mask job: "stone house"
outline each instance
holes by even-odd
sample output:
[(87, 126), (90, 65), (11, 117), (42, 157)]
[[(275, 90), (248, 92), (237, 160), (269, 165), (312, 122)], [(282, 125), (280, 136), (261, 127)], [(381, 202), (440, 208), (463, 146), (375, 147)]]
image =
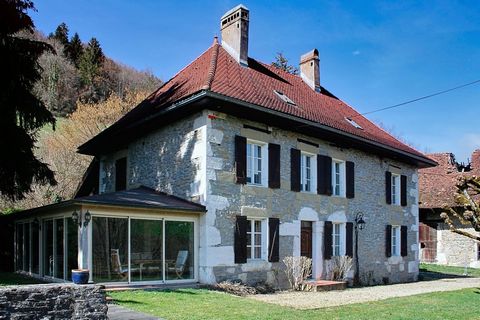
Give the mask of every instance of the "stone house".
[[(420, 261), (430, 263), (458, 266), (480, 267), (480, 246), (476, 241), (461, 235), (451, 232), (440, 216), (445, 206), (456, 207), (454, 196), (459, 178), (473, 175), (480, 176), (480, 150), (475, 150), (472, 154), (470, 162), (466, 165), (457, 163), (453, 154), (449, 153), (440, 153), (428, 154), (429, 158), (433, 159), (438, 163), (438, 167), (419, 169), (420, 216), (420, 237), (421, 247)], [(472, 234), (476, 231), (468, 225), (462, 225), (457, 221), (457, 226)]]
[(119, 121), (80, 147), (79, 153), (94, 155), (95, 159), (76, 198), (68, 201), (24, 212), (17, 219), (17, 270), (57, 279), (69, 280), (69, 271), (76, 263), (90, 270), (92, 281), (123, 284), (189, 282), (213, 283), (225, 280), (240, 280), (246, 283), (277, 281), (284, 257), (304, 255), (313, 258), (313, 279), (328, 278), (332, 256), (353, 256), (355, 221), (357, 213), (364, 213), (365, 229), (358, 232), (359, 278), (366, 283), (416, 281), (418, 273), (418, 168), (434, 166), (434, 161), (391, 136), (361, 115), (322, 86), (320, 80), (319, 52), (315, 49), (300, 57), (300, 75), (293, 75), (251, 58), (248, 53), (250, 12), (241, 5), (225, 13), (220, 22), (222, 43), (215, 39), (209, 48)]

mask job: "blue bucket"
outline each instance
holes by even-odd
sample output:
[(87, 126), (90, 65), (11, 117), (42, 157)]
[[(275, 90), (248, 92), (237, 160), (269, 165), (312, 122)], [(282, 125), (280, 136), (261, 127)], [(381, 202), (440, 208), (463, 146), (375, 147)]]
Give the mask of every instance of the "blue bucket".
[(89, 270), (85, 269), (75, 269), (73, 270), (72, 271), (72, 279), (73, 283), (78, 284), (87, 284), (89, 279)]

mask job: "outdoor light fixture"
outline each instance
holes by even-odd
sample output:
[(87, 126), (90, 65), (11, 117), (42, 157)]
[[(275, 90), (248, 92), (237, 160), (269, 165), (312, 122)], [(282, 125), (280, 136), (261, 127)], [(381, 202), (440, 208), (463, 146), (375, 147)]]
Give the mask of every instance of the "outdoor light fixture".
[(89, 211), (87, 210), (84, 216), (84, 224), (83, 222), (84, 227), (87, 227), (91, 219), (91, 215)]
[(72, 218), (73, 222), (79, 225), (80, 228), (81, 225), (81, 218), (77, 212), (76, 209), (72, 214)]
[(355, 219), (355, 264), (356, 268), (354, 278), (354, 282), (355, 286), (360, 284), (359, 277), (359, 268), (358, 247), (358, 230), (363, 230), (365, 226), (364, 215), (362, 212), (357, 212)]
[(83, 216), (83, 225), (82, 222), (82, 215), (80, 211), (80, 213), (75, 210), (72, 214), (72, 218), (73, 222), (77, 224), (80, 227), (87, 227), (89, 223), (91, 220), (91, 215), (89, 211), (87, 210)]

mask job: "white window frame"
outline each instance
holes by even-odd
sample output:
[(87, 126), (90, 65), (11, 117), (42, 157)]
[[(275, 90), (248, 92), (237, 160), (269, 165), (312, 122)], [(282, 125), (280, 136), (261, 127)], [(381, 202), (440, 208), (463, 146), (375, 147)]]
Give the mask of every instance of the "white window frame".
[[(253, 140), (247, 139), (246, 162), (247, 184), (251, 185), (268, 187), (268, 144), (264, 142)], [(254, 157), (254, 147), (260, 147), (260, 157)], [(260, 182), (253, 182), (254, 174), (260, 172)], [(261, 169), (258, 171), (258, 165), (256, 162), (260, 160)]]
[(398, 174), (392, 173), (391, 178), (391, 203), (394, 205), (400, 205), (400, 193), (401, 185), (400, 187), (401, 182), (400, 175)]
[[(250, 225), (250, 232), (247, 231), (247, 237), (250, 237), (250, 245), (247, 244), (247, 261), (256, 260), (266, 260), (268, 255), (268, 228), (267, 219), (259, 218), (247, 218), (247, 221)], [(260, 232), (254, 230), (255, 225), (256, 221), (260, 223)], [(260, 248), (260, 256), (255, 256), (255, 248)], [(255, 235), (257, 235), (260, 234), (260, 243), (255, 242)], [(248, 250), (250, 254), (250, 257), (248, 257)]]
[[(312, 193), (316, 193), (317, 189), (317, 159), (315, 154), (304, 152), (302, 150), (300, 160), (300, 186), (302, 192)], [(310, 167), (308, 168), (310, 177), (308, 177), (308, 173), (306, 165), (307, 159), (308, 157), (310, 160)], [(310, 190), (306, 190), (307, 178), (310, 183)]]
[[(332, 159), (332, 194), (333, 196), (342, 197), (346, 197), (346, 180), (345, 165), (345, 161), (336, 159)], [(337, 163), (339, 166), (339, 171), (337, 175), (336, 167)], [(337, 184), (339, 186), (338, 191), (337, 193), (337, 188), (336, 188)]]
[(345, 256), (346, 252), (346, 223), (334, 222), (332, 222), (332, 256)]
[(394, 256), (400, 256), (401, 254), (401, 226), (396, 225), (392, 225), (391, 240), (391, 255)]

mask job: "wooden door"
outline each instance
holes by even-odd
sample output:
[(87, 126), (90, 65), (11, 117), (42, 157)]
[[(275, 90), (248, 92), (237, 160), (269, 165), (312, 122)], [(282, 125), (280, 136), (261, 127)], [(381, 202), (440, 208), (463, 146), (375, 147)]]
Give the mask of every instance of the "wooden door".
[(437, 231), (435, 227), (436, 226), (428, 225), (420, 222), (419, 235), (419, 239), (421, 248), (420, 249), (420, 262), (436, 262), (437, 250)]
[(305, 256), (311, 258), (312, 258), (312, 222), (310, 221), (301, 221), (301, 256)]

